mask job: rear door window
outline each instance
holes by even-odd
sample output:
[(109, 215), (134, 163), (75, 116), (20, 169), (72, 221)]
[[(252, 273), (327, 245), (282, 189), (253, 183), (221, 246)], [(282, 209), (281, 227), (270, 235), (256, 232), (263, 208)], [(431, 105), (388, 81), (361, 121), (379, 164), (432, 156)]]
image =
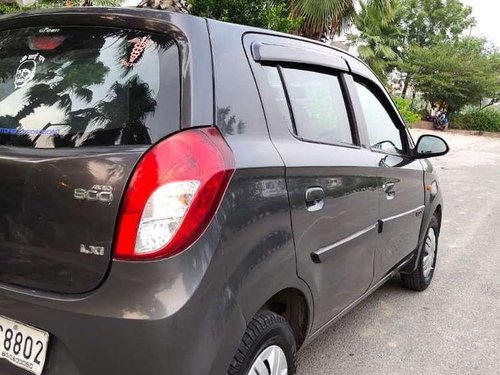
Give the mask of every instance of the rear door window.
[(307, 140), (324, 143), (330, 143), (353, 144), (353, 138), (348, 114), (339, 78), (335, 75), (290, 68), (282, 68), (283, 73), (293, 115), (295, 122), (296, 134), (300, 137)]
[(34, 148), (47, 148), (151, 144), (179, 128), (180, 96), (179, 52), (175, 41), (170, 37), (136, 30), (82, 27), (37, 27), (0, 32), (0, 146), (10, 146)]

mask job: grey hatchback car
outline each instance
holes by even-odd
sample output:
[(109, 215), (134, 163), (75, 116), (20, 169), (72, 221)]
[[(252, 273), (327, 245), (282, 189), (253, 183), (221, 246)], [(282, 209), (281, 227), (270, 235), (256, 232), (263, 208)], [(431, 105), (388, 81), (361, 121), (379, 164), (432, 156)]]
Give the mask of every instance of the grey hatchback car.
[(400, 274), (403, 286), (420, 291), (429, 285), (434, 273), (443, 206), (438, 182), (428, 157), (447, 154), (449, 147), (439, 137), (423, 136), (415, 144), (385, 89), (369, 68), (353, 56), (332, 47), (288, 35), (174, 13), (150, 10), (97, 8), (36, 12), (0, 18), (0, 330), (0, 373), (4, 375), (39, 374), (48, 375), (293, 375), (297, 351), (395, 274)]

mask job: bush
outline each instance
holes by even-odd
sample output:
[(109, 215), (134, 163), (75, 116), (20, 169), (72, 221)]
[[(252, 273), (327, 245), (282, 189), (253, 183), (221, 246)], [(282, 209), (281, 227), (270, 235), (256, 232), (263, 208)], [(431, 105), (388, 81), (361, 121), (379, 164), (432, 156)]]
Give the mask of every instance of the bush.
[(0, 15), (22, 11), (21, 10), (15, 3), (13, 4), (0, 3)]
[(471, 130), (483, 131), (500, 132), (500, 111), (490, 108), (486, 108), (484, 109), (479, 109), (471, 110), (463, 114), (456, 115), (452, 120), (450, 125), (453, 128)]
[(421, 119), (421, 115), (417, 112), (412, 109), (410, 105), (410, 101), (407, 99), (400, 97), (396, 97), (394, 101), (400, 113), (404, 120), (408, 125), (415, 122), (420, 120)]

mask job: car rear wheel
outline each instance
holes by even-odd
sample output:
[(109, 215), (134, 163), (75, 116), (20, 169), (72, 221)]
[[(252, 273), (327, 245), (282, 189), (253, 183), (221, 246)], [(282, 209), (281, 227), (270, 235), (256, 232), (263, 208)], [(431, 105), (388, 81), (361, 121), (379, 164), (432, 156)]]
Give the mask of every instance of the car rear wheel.
[(433, 277), (436, 264), (438, 247), (439, 227), (438, 217), (434, 216), (431, 221), (427, 230), (425, 239), (422, 250), (420, 253), (416, 270), (410, 273), (402, 273), (401, 275), (402, 283), (406, 288), (417, 291), (424, 291), (430, 284)]
[(284, 318), (270, 311), (260, 311), (252, 320), (248, 326), (236, 354), (233, 359), (229, 369), (226, 375), (291, 375), (295, 374), (295, 367), (296, 345), (293, 332), (288, 323)]

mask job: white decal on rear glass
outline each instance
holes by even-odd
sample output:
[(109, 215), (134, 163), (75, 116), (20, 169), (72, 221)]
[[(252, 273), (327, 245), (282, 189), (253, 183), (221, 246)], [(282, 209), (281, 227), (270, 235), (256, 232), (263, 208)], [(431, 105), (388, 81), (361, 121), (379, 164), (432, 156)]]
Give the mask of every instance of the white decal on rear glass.
[(14, 79), (14, 84), (16, 89), (21, 88), (25, 86), (34, 79), (36, 72), (37, 64), (42, 63), (46, 60), (44, 57), (38, 53), (34, 54), (26, 55), (20, 60), (20, 64), (17, 69)]
[(57, 33), (61, 30), (59, 28), (55, 28), (45, 27), (40, 29), (39, 28), (39, 33), (44, 34), (52, 34)]

